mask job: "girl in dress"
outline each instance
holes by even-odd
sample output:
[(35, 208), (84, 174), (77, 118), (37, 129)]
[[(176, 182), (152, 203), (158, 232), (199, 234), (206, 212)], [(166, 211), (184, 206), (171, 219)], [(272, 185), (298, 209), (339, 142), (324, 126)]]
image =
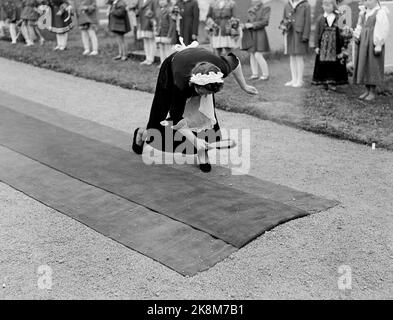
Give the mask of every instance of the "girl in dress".
[(138, 4), (136, 8), (137, 12), (138, 27), (137, 36), (138, 39), (143, 39), (144, 48), (146, 59), (140, 64), (145, 65), (153, 65), (155, 56), (156, 45), (154, 37), (155, 21), (155, 14), (157, 10), (156, 0), (139, 0)]
[(69, 31), (73, 28), (72, 13), (72, 7), (68, 1), (64, 0), (48, 0), (48, 4), (50, 8), (51, 12), (51, 22), (50, 31), (56, 34), (57, 45), (54, 49), (55, 51), (58, 50), (62, 51), (67, 49), (68, 35)]
[(37, 25), (37, 21), (40, 15), (40, 11), (38, 9), (40, 2), (36, 0), (23, 0), (22, 4), (23, 6), (21, 14), (23, 35), (25, 36), (26, 46), (30, 46), (34, 45), (34, 39), (37, 35), (40, 40), (40, 43), (42, 46), (45, 41), (39, 30)]
[(311, 11), (310, 6), (307, 0), (289, 0), (284, 9), (283, 19), (280, 26), (284, 33), (285, 39), (285, 51), (290, 57), (291, 81), (287, 82), (284, 86), (300, 87), (303, 85), (304, 63), (304, 55), (306, 55), (308, 51), (311, 28)]
[(1, 6), (0, 11), (2, 13), (3, 17), (2, 17), (7, 25), (9, 26), (9, 30), (11, 38), (11, 43), (16, 45), (17, 41), (17, 25), (16, 25), (20, 18), (21, 9), (20, 6), (20, 2), (13, 0), (3, 0), (0, 3)]
[(115, 34), (117, 39), (119, 52), (118, 56), (117, 56), (112, 59), (116, 60), (120, 60), (125, 61), (127, 60), (127, 50), (124, 35), (132, 30), (131, 29), (128, 13), (126, 7), (126, 3), (122, 0), (109, 0), (108, 3), (110, 5), (109, 12), (109, 22), (108, 26), (110, 31)]
[(172, 46), (176, 44), (176, 41), (174, 41), (176, 38), (176, 21), (173, 20), (172, 17), (170, 5), (170, 0), (159, 0), (159, 8), (156, 13), (157, 23), (156, 38), (156, 42), (159, 46), (160, 54), (160, 59), (161, 63), (171, 54)]
[(153, 148), (168, 152), (176, 152), (197, 154), (202, 172), (208, 172), (212, 169), (207, 156), (208, 143), (221, 140), (220, 128), (215, 113), (215, 103), (214, 94), (222, 89), (224, 80), (229, 74), (233, 73), (240, 87), (249, 94), (258, 94), (257, 90), (253, 87), (246, 84), (239, 59), (232, 53), (226, 56), (218, 56), (208, 50), (198, 47), (194, 48), (182, 48), (183, 50), (174, 53), (165, 60), (160, 70), (147, 128), (137, 128), (134, 133), (132, 150), (138, 154), (142, 154), (144, 143), (150, 144)]
[(315, 39), (315, 46), (316, 58), (312, 83), (316, 85), (324, 85), (326, 89), (336, 90), (336, 86), (346, 84), (348, 83), (348, 76), (346, 66), (346, 60), (344, 57), (345, 44), (338, 24), (340, 16), (337, 13), (337, 5), (335, 0), (323, 0), (323, 4), (324, 14), (319, 17), (316, 22)]
[[(264, 5), (262, 0), (252, 0), (252, 7), (248, 11), (248, 18), (247, 23), (243, 26), (250, 31), (252, 40), (253, 40), (253, 45), (247, 49), (250, 54), (250, 62), (252, 74), (249, 80), (257, 79), (264, 80), (268, 80), (269, 76), (269, 71), (267, 63), (263, 55), (264, 52), (270, 51), (270, 48), (267, 34), (265, 28), (269, 23), (271, 8)], [(263, 76), (259, 77), (259, 67), (261, 70)]]
[[(98, 24), (97, 11), (97, 5), (96, 0), (78, 0), (76, 3), (76, 14), (78, 22), (79, 27), (81, 31), (82, 41), (84, 49), (83, 55), (89, 55), (93, 56), (98, 54), (98, 41), (96, 33), (96, 29)], [(90, 51), (90, 41), (91, 43), (92, 51)]]
[(239, 41), (239, 35), (237, 34), (232, 35), (231, 33), (232, 29), (230, 25), (232, 20), (235, 16), (236, 12), (236, 5), (235, 1), (231, 0), (214, 0), (210, 7), (208, 12), (206, 24), (210, 34), (211, 40), (211, 46), (219, 55), (223, 53), (223, 51), (228, 52), (232, 51), (234, 48), (238, 48), (240, 46)]
[(389, 33), (389, 28), (388, 9), (381, 6), (378, 0), (364, 0), (365, 10), (360, 13), (359, 20), (359, 24), (354, 33), (358, 43), (355, 53), (354, 72), (353, 80), (355, 84), (365, 85), (366, 89), (364, 93), (359, 98), (367, 101), (371, 101), (375, 100), (376, 92), (376, 87), (382, 84), (384, 79), (384, 72), (385, 42)]

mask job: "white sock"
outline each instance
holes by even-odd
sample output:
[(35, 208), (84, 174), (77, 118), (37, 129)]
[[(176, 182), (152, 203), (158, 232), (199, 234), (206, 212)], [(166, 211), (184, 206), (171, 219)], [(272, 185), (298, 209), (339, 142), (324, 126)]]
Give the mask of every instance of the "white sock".
[(16, 25), (15, 23), (11, 23), (9, 26), (10, 34), (12, 42), (15, 43), (17, 40), (17, 36)]
[(303, 56), (298, 56), (296, 57), (297, 61), (297, 79), (296, 83), (299, 85), (302, 85), (303, 81), (304, 67), (304, 60)]
[(96, 52), (98, 52), (98, 41), (96, 33), (94, 29), (90, 28), (87, 31), (92, 44), (92, 50)]
[(85, 51), (90, 51), (89, 35), (87, 31), (88, 30), (81, 30), (81, 34), (83, 46)]
[(253, 77), (254, 75), (257, 76), (259, 74), (258, 65), (255, 55), (255, 53), (250, 53), (250, 64), (251, 70)]
[(268, 76), (269, 74), (268, 64), (267, 63), (263, 55), (264, 54), (260, 52), (256, 52), (255, 55), (256, 60), (258, 63), (258, 64), (262, 71), (263, 76)]

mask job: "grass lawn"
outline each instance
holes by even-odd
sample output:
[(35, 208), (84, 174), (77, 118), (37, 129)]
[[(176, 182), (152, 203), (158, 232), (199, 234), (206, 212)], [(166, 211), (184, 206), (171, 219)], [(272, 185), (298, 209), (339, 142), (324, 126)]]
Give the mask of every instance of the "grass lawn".
[[(260, 92), (259, 96), (250, 96), (242, 92), (237, 85), (232, 77), (226, 81), (224, 90), (217, 95), (218, 108), (234, 112), (249, 114), (261, 118), (315, 132), (362, 143), (377, 143), (377, 146), (393, 150), (393, 75), (387, 75), (385, 86), (381, 90), (375, 103), (360, 102), (357, 98), (363, 88), (350, 85), (339, 88), (338, 92), (327, 91), (310, 85), (313, 63), (313, 58), (309, 58), (306, 64), (306, 84), (304, 88), (298, 89), (283, 87), (284, 83), (289, 80), (289, 67), (287, 58), (274, 57), (268, 60), (271, 77), (269, 81), (265, 82), (259, 81), (253, 82)], [(69, 50), (62, 52), (53, 52), (54, 42), (47, 42), (44, 46), (24, 47), (23, 43), (15, 46), (5, 41), (0, 41), (0, 56), (29, 64), (94, 80), (121, 86), (125, 88), (154, 92), (158, 70), (157, 65), (151, 66), (140, 66), (138, 60), (131, 60), (124, 62), (112, 61), (112, 57), (117, 55), (115, 40), (102, 31), (99, 35), (100, 45), (100, 55), (96, 57), (85, 57), (81, 55), (82, 51), (80, 36), (78, 30), (74, 30), (70, 35)], [(247, 78), (250, 74), (250, 69), (247, 63), (243, 66)], [(132, 39), (128, 39), (131, 51), (133, 47)], [(242, 54), (242, 61), (246, 57)]]

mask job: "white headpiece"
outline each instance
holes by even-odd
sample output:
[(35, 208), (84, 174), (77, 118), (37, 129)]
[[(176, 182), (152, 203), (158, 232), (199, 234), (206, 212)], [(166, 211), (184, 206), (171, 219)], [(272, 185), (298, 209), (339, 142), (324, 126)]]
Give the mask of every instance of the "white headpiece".
[(203, 73), (194, 74), (191, 76), (190, 83), (191, 83), (202, 86), (213, 83), (224, 83), (223, 76), (224, 76), (222, 72), (214, 73), (216, 72), (209, 72), (209, 74), (201, 74)]

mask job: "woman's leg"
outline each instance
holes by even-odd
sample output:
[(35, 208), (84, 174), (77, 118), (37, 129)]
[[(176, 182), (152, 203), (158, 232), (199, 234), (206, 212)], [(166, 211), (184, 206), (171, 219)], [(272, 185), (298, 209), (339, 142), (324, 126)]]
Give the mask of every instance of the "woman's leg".
[(40, 31), (37, 25), (33, 26), (33, 28), (35, 33), (38, 37), (41, 45), (43, 45), (45, 41), (45, 40)]
[(150, 45), (150, 54), (149, 61), (150, 63), (154, 63), (155, 57), (156, 45), (154, 37), (153, 39), (149, 39)]
[(257, 60), (256, 59), (255, 54), (254, 52), (250, 52), (250, 64), (252, 75), (250, 78), (250, 79), (254, 79), (258, 78), (259, 73)]
[(364, 99), (364, 100), (369, 101), (374, 101), (376, 97), (376, 86), (374, 85), (370, 85), (368, 86), (369, 88), (369, 93)]
[(304, 65), (304, 59), (302, 55), (297, 55), (296, 58), (297, 78), (294, 84), (292, 85), (295, 87), (301, 87), (303, 84)]
[(121, 35), (120, 39), (122, 55), (122, 60), (126, 60), (127, 58), (127, 51), (126, 47), (125, 36), (123, 35)]
[(255, 54), (255, 58), (258, 63), (258, 64), (262, 71), (262, 75), (264, 78), (268, 78), (269, 76), (269, 70), (268, 65), (264, 57), (262, 52), (256, 52)]
[(359, 97), (359, 99), (363, 100), (364, 99), (369, 95), (370, 91), (370, 87), (367, 85), (366, 84), (365, 89), (366, 89), (364, 93), (362, 93)]
[(23, 21), (21, 28), (21, 31), (26, 43), (26, 45), (31, 45), (33, 44), (31, 40), (29, 30), (27, 25), (27, 21)]
[(162, 43), (160, 43), (158, 44), (159, 48), (160, 62), (161, 65), (162, 63), (165, 59), (166, 58), (165, 55), (165, 47), (163, 46), (166, 46)]
[(291, 81), (288, 82), (284, 85), (287, 86), (293, 86), (297, 80), (298, 76), (297, 75), (297, 68), (296, 57), (292, 55), (290, 57), (290, 61), (291, 79), (292, 77)]
[(12, 43), (15, 44), (17, 43), (17, 33), (16, 24), (14, 23), (10, 23), (9, 26), (10, 34)]
[(81, 36), (84, 50), (83, 54), (86, 55), (89, 53), (90, 53), (90, 46), (89, 39), (89, 35), (87, 31), (88, 30), (81, 30)]
[(87, 32), (92, 44), (92, 54), (98, 54), (98, 40), (95, 29), (91, 27), (87, 30)]

